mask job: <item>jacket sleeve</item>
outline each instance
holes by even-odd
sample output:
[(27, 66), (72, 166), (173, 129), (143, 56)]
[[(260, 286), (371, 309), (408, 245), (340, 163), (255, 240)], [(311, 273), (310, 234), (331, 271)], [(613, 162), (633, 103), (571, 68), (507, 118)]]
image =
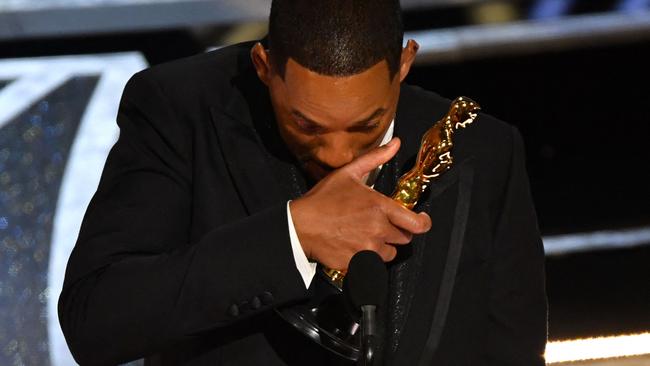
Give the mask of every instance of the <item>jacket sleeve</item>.
[(214, 229), (195, 242), (189, 243), (192, 200), (191, 133), (153, 78), (146, 72), (134, 75), (125, 88), (117, 118), (120, 135), (107, 160), (98, 189), (87, 210), (76, 245), (69, 260), (58, 309), (63, 332), (74, 357), (82, 365), (116, 364), (149, 355), (202, 332), (229, 326), (258, 313), (306, 296), (305, 287), (295, 265), (289, 239), (285, 203)]
[(522, 139), (517, 130), (513, 128), (510, 171), (496, 232), (490, 271), (490, 294), (488, 300), (488, 332), (484, 348), (486, 364), (504, 366), (541, 366), (545, 365), (543, 356), (547, 339), (547, 303), (545, 289), (544, 252), (534, 207), (532, 202), (524, 160), (525, 156)]

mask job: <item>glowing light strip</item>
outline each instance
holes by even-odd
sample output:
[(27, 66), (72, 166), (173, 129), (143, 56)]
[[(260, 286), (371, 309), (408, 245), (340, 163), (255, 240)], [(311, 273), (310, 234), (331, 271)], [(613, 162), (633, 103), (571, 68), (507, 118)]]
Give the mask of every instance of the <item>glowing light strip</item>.
[[(28, 108), (30, 107), (33, 102), (41, 99), (50, 92), (60, 86), (71, 77), (66, 73), (54, 73), (49, 70), (45, 64), (43, 69), (38, 72), (22, 76), (17, 80), (10, 83), (4, 88), (0, 94), (0, 128), (11, 121)], [(4, 68), (5, 62), (0, 61), (0, 65)], [(0, 71), (0, 78), (5, 73)]]
[(559, 255), (577, 252), (581, 252), (597, 250), (628, 248), (650, 244), (650, 227), (641, 227), (628, 229), (598, 231), (586, 233), (546, 236), (543, 239), (545, 251), (546, 255)]
[(520, 21), (503, 24), (490, 24), (472, 25), (453, 28), (406, 32), (404, 39), (415, 39), (420, 45), (416, 64), (432, 64), (476, 58), (558, 49), (569, 49), (586, 45), (601, 45), (606, 41), (611, 42), (627, 39), (647, 39), (650, 34), (650, 10), (638, 10), (633, 12), (572, 16), (541, 20)]
[(546, 362), (550, 364), (554, 363), (596, 359), (600, 359), (635, 356), (650, 354), (650, 332), (647, 333), (606, 337), (579, 339), (566, 341), (548, 342), (545, 355)]

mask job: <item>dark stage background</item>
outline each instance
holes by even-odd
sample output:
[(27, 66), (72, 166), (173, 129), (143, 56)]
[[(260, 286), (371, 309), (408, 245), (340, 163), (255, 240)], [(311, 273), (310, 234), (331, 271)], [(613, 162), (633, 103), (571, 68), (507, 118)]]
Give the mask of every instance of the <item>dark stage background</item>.
[[(650, 94), (650, 1), (485, 1), (403, 0), (407, 33), (422, 45), (419, 61), (407, 81), (451, 98), (464, 94), (478, 101), (487, 112), (517, 126), (525, 139), (529, 175), (547, 253), (550, 341), (650, 332)], [(74, 243), (78, 222), (96, 185), (107, 152), (117, 133), (113, 115), (127, 77), (144, 67), (201, 52), (213, 47), (264, 36), (269, 1), (146, 1), (70, 1), (0, 0), (0, 365), (65, 365), (72, 364), (53, 313), (68, 252)], [(647, 358), (631, 364), (650, 365)], [(642, 352), (650, 354), (650, 343)]]

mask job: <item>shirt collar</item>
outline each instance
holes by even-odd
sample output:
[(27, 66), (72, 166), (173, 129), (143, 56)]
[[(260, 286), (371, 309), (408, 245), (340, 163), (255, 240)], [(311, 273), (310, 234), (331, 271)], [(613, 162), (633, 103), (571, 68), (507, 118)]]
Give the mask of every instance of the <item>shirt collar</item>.
[[(366, 185), (373, 187), (376, 179), (383, 166), (383, 164), (376, 168), (376, 169), (369, 173), (365, 180)], [(393, 138), (394, 130), (394, 119), (393, 119), (385, 133), (379, 146), (382, 146), (386, 144)]]

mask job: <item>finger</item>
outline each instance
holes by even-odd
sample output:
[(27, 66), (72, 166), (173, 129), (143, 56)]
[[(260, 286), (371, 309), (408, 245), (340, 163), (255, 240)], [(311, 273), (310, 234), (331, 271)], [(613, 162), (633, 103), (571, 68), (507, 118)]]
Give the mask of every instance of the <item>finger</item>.
[(382, 244), (384, 245), (380, 245), (380, 246), (376, 252), (381, 257), (384, 262), (389, 262), (393, 260), (396, 256), (397, 254), (397, 249), (393, 245), (387, 244)]
[(414, 234), (421, 234), (430, 230), (431, 226), (431, 220), (428, 214), (424, 212), (416, 213), (405, 208), (398, 203), (391, 200), (392, 204), (388, 204), (383, 207), (389, 221), (398, 228), (402, 229)]
[(381, 165), (389, 161), (397, 152), (400, 146), (400, 138), (394, 137), (390, 142), (382, 146), (376, 148), (358, 157), (343, 168), (357, 180), (361, 180), (368, 174)]
[(413, 234), (407, 231), (393, 226), (391, 230), (385, 235), (384, 240), (387, 243), (397, 245), (402, 245), (407, 244), (411, 242), (413, 237)]

